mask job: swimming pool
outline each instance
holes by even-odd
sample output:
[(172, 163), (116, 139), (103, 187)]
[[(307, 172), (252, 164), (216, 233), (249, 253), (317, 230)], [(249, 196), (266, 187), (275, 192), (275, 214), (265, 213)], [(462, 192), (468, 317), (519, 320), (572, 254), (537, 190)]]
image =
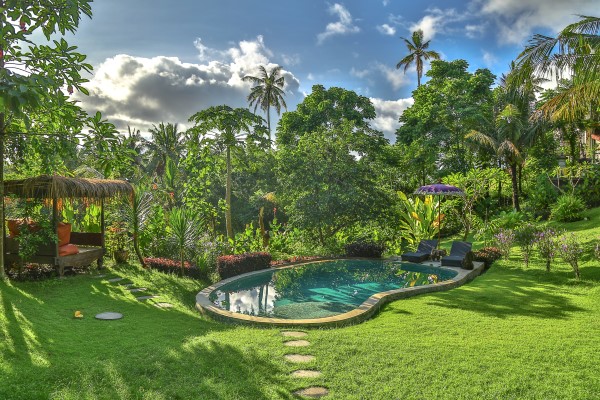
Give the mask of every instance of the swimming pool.
[(200, 293), (197, 299), (204, 300), (204, 306), (196, 301), (200, 307), (216, 310), (218, 314), (255, 322), (297, 321), (337, 319), (341, 317), (351, 317), (370, 308), (388, 295), (430, 287), (438, 286), (452, 280), (459, 274), (457, 270), (383, 260), (336, 260), (330, 261), (309, 263), (299, 266), (262, 271), (228, 279)]

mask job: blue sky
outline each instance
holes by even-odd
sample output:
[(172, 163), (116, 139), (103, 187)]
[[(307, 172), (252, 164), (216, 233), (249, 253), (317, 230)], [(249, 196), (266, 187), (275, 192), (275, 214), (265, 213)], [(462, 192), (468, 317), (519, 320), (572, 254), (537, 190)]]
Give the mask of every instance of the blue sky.
[(244, 75), (254, 74), (258, 65), (282, 65), (285, 74), (288, 109), (293, 110), (315, 84), (343, 87), (371, 98), (379, 115), (372, 125), (392, 140), (398, 117), (412, 102), (411, 93), (416, 87), (416, 71), (410, 70), (405, 74), (394, 66), (407, 52), (399, 36), (410, 37), (412, 31), (420, 27), (431, 42), (430, 48), (439, 52), (445, 60), (466, 59), (472, 69), (487, 68), (500, 77), (533, 33), (553, 34), (578, 18), (574, 14), (597, 15), (598, 0), (433, 0), (427, 1), (381, 0), (319, 1), (264, 0), (258, 1), (236, 0), (99, 0), (93, 3), (93, 19), (84, 20), (75, 36), (67, 38), (69, 42), (78, 46), (95, 68), (89, 87), (90, 97), (77, 96), (89, 112), (100, 111), (121, 130), (127, 130), (127, 124), (145, 132), (154, 124), (165, 122), (179, 123), (182, 128), (187, 127), (187, 118), (195, 112), (212, 105), (245, 106), (250, 86), (241, 80)]

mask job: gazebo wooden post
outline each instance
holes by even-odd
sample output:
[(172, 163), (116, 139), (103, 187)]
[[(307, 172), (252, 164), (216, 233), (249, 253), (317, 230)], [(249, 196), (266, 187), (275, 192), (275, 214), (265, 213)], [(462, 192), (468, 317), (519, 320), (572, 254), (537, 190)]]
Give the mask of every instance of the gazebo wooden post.
[[(105, 239), (105, 221), (104, 202), (104, 198), (100, 198), (100, 206), (101, 210), (100, 214), (100, 218), (101, 240), (101, 246), (103, 250), (103, 254), (107, 253), (106, 252)], [(97, 260), (98, 268), (98, 269), (102, 269), (103, 267), (103, 256)]]
[[(54, 233), (57, 234), (58, 222), (58, 203), (56, 195), (53, 194), (52, 199), (52, 228)], [(63, 268), (60, 264), (58, 260), (59, 255), (58, 244), (58, 239), (57, 237), (54, 243), (53, 249), (55, 260), (55, 267), (58, 267), (58, 271), (59, 277), (63, 277), (63, 272), (64, 274)]]

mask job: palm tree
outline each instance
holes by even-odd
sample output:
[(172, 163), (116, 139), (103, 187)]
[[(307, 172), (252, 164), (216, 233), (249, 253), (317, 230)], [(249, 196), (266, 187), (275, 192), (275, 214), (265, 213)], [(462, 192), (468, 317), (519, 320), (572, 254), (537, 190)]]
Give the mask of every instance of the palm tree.
[(572, 86), (566, 90), (558, 91), (555, 96), (544, 103), (540, 108), (539, 117), (548, 117), (553, 121), (578, 122), (582, 120), (587, 127), (586, 139), (590, 145), (591, 154), (591, 136), (594, 131), (598, 132), (600, 128), (598, 109), (600, 101), (600, 17), (580, 16), (581, 20), (565, 27), (555, 38), (538, 34), (534, 35), (529, 44), (517, 59), (519, 67), (531, 65), (537, 74), (544, 76), (554, 76), (561, 78), (566, 75), (572, 75)]
[(121, 207), (122, 218), (127, 224), (133, 235), (133, 246), (141, 266), (146, 267), (139, 245), (139, 241), (143, 230), (146, 226), (152, 207), (152, 195), (145, 186), (139, 185), (135, 189), (131, 197), (127, 199), (123, 199), (122, 209)]
[(249, 141), (266, 146), (270, 142), (264, 143), (264, 136), (266, 132), (263, 124), (264, 118), (253, 114), (248, 109), (240, 108), (234, 109), (226, 105), (210, 107), (191, 116), (189, 120), (196, 124), (188, 131), (195, 141), (201, 139), (201, 143), (212, 147), (219, 152), (226, 152), (226, 225), (227, 235), (231, 240), (235, 240), (232, 224), (231, 202), (232, 170), (231, 155), (232, 151), (241, 151)]
[(431, 59), (436, 60), (440, 59), (439, 53), (431, 50), (427, 50), (430, 44), (430, 40), (423, 42), (423, 31), (420, 29), (412, 33), (412, 42), (404, 37), (401, 37), (404, 41), (409, 52), (410, 53), (397, 63), (396, 69), (400, 69), (403, 65), (405, 74), (410, 65), (414, 63), (416, 66), (418, 82), (418, 88), (420, 85), (421, 79), (423, 72), (423, 60), (427, 61)]
[(185, 148), (184, 137), (184, 132), (178, 131), (178, 125), (170, 123), (160, 123), (158, 126), (154, 125), (150, 132), (152, 136), (151, 140), (144, 140), (144, 143), (150, 154), (150, 161), (148, 168), (150, 172), (156, 172), (157, 176), (162, 176), (165, 171), (167, 162), (170, 158), (177, 166)]
[(281, 74), (282, 66), (275, 66), (269, 72), (264, 66), (259, 65), (259, 77), (248, 75), (244, 76), (243, 80), (251, 82), (256, 85), (252, 88), (250, 93), (247, 98), (250, 107), (254, 106), (254, 113), (258, 107), (267, 113), (267, 125), (269, 136), (269, 141), (271, 140), (270, 107), (275, 107), (278, 115), (280, 115), (282, 105), (287, 111), (287, 106), (283, 97), (285, 93), (283, 89), (285, 83), (284, 78)]
[(198, 228), (198, 219), (196, 214), (192, 210), (177, 207), (172, 209), (169, 215), (170, 241), (177, 250), (177, 255), (180, 263), (181, 275), (184, 276), (185, 260), (193, 255), (200, 237), (200, 231)]

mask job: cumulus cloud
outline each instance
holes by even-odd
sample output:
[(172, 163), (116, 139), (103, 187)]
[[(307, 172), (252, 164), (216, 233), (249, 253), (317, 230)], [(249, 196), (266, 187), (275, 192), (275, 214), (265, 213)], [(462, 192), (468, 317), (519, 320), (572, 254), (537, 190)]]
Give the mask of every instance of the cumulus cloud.
[(319, 45), (330, 36), (351, 34), (360, 32), (360, 28), (353, 24), (353, 18), (349, 11), (342, 5), (338, 3), (336, 3), (329, 7), (328, 11), (329, 13), (338, 17), (338, 21), (329, 23), (327, 25), (324, 32), (319, 33), (317, 36), (317, 41)]
[(394, 101), (378, 99), (379, 98), (370, 98), (371, 101), (375, 108), (377, 117), (370, 123), (372, 127), (383, 132), (385, 137), (390, 140), (391, 143), (395, 142), (395, 133), (400, 125), (399, 118), (406, 109), (413, 105), (414, 101), (412, 98), (399, 99)]
[(597, 15), (599, 5), (597, 0), (547, 0), (543, 1), (535, 0), (477, 0), (473, 3), (478, 6), (481, 13), (494, 19), (499, 28), (498, 38), (501, 43), (520, 44), (534, 33), (534, 28), (548, 28), (554, 31), (558, 31), (568, 24), (578, 20), (576, 14), (589, 15)]
[(470, 24), (465, 26), (465, 32), (467, 37), (474, 39), (479, 37), (483, 35), (485, 31), (485, 25), (483, 24)]
[(385, 24), (377, 26), (377, 29), (381, 34), (386, 35), (392, 36), (396, 33), (396, 29), (393, 27), (387, 24)]
[[(252, 84), (242, 81), (243, 76), (257, 73), (257, 65), (265, 65), (268, 69), (276, 65), (269, 61), (273, 54), (265, 45), (262, 36), (252, 41), (241, 41), (238, 45), (222, 51), (208, 48), (198, 39), (195, 44), (199, 51), (200, 63), (186, 63), (175, 57), (158, 56), (151, 58), (138, 57), (122, 54), (107, 59), (96, 68), (94, 76), (87, 85), (91, 95), (79, 98), (85, 109), (91, 112), (98, 110), (121, 130), (125, 130), (127, 125), (146, 131), (154, 124), (165, 122), (179, 123), (182, 128), (193, 113), (214, 105), (227, 104), (233, 107), (247, 107), (246, 98)], [(290, 105), (296, 104), (301, 97), (298, 80), (291, 72), (283, 70), (282, 74), (285, 78), (286, 102)]]
[(367, 76), (371, 73), (371, 70), (369, 68), (361, 70), (355, 69), (357, 68), (352, 67), (350, 71), (350, 75), (351, 75), (358, 78), (363, 78)]
[(419, 22), (412, 24), (409, 28), (411, 32), (418, 30), (422, 30), (425, 41), (433, 39), (436, 34), (441, 32), (444, 33), (448, 24), (459, 21), (463, 21), (467, 17), (466, 13), (463, 14), (459, 13), (454, 9), (447, 9), (443, 10), (438, 8), (427, 9), (427, 13)]
[[(403, 70), (399, 70), (394, 68), (391, 68), (384, 64), (379, 63), (375, 65), (375, 66), (384, 76), (388, 83), (392, 85), (392, 88), (396, 90), (403, 86), (407, 85), (410, 82), (404, 73)], [(408, 71), (414, 70), (414, 67), (409, 67)]]

